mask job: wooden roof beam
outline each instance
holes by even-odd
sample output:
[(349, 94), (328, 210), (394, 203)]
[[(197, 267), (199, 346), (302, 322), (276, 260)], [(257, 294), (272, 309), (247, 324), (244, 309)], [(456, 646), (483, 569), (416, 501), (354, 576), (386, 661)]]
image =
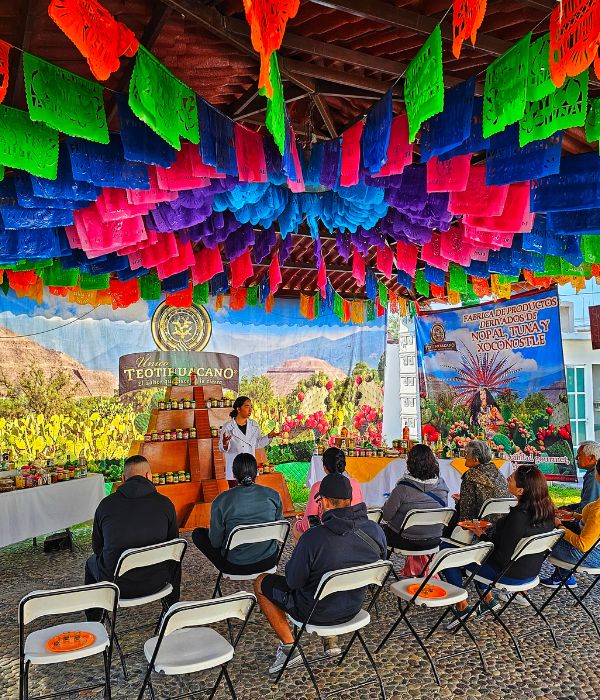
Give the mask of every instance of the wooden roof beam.
[[(23, 64), (21, 58), (21, 52), (13, 48), (9, 60), (9, 74), (12, 84), (9, 88), (9, 95), (7, 100), (13, 107), (17, 107), (24, 98), (25, 89), (24, 87)], [(28, 51), (32, 34), (34, 30), (34, 18), (32, 8), (33, 3), (32, 0), (26, 0), (21, 16), (22, 16), (21, 35), (20, 41), (18, 45), (24, 52)]]
[(337, 138), (338, 132), (329, 107), (327, 103), (321, 94), (316, 93), (311, 96), (313, 102), (317, 108), (329, 133), (332, 138)]

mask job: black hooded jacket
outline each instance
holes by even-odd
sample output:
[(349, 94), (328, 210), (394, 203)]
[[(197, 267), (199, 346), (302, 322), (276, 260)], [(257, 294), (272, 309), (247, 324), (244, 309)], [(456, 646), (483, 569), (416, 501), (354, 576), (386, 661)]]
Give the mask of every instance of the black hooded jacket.
[[(93, 524), (92, 547), (97, 560), (98, 569), (104, 580), (112, 580), (119, 557), (127, 549), (141, 547), (164, 542), (178, 537), (178, 527), (175, 509), (170, 499), (158, 493), (152, 482), (141, 476), (134, 476), (121, 485), (116, 492), (103, 499), (96, 511)], [(158, 590), (170, 579), (171, 565), (147, 567), (128, 572), (120, 584), (120, 588), (131, 589), (132, 595), (148, 595)], [(122, 594), (129, 597), (123, 589)]]
[[(314, 596), (322, 576), (330, 571), (373, 562), (386, 557), (387, 548), (385, 535), (381, 527), (367, 518), (367, 508), (363, 502), (354, 506), (327, 511), (323, 517), (321, 525), (309, 529), (299, 540), (285, 569), (286, 582), (292, 591), (296, 608), (305, 617), (309, 614), (314, 604)], [(355, 616), (361, 609), (367, 589), (362, 589), (334, 593), (321, 601), (312, 619), (313, 623), (332, 624), (344, 622)], [(375, 546), (371, 546), (355, 533), (359, 529), (375, 541)]]

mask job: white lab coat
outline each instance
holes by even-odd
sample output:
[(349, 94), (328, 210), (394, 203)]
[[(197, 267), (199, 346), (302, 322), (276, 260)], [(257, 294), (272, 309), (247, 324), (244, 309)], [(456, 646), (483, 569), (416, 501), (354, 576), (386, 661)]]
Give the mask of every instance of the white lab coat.
[[(220, 432), (219, 443), (219, 450), (224, 453), (226, 464), (226, 478), (233, 481), (234, 477), (232, 469), (234, 460), (237, 454), (244, 453), (252, 454), (254, 456), (257, 449), (266, 447), (271, 441), (270, 437), (262, 435), (258, 424), (254, 420), (248, 419), (247, 423), (246, 434), (243, 433), (233, 417), (223, 425)], [(230, 434), (231, 437), (227, 451), (223, 445), (223, 436), (225, 433)]]

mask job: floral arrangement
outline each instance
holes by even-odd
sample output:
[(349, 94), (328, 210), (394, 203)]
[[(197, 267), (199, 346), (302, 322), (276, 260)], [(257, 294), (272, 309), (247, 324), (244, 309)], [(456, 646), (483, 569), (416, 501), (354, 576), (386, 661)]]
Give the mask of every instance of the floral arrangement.
[(438, 431), (432, 424), (427, 424), (422, 427), (422, 431), (423, 439), (427, 442), (438, 442), (440, 435)]

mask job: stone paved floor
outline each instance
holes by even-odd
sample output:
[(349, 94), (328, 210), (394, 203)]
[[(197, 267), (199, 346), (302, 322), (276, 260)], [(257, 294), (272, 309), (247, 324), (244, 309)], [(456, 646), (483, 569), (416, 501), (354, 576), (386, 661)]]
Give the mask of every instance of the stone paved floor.
[[(562, 595), (548, 615), (556, 628), (567, 627), (559, 635), (560, 651), (555, 650), (546, 632), (529, 638), (522, 646), (526, 654), (525, 664), (518, 661), (502, 630), (485, 618), (474, 625), (481, 639), (489, 668), (489, 675), (483, 673), (476, 655), (471, 654), (442, 661), (438, 665), (444, 684), (440, 689), (434, 682), (428, 664), (411, 639), (393, 639), (378, 657), (388, 696), (394, 700), (425, 700), (458, 697), (467, 700), (594, 700), (600, 697), (600, 640), (590, 633), (583, 614), (573, 610), (566, 595)], [(0, 569), (3, 589), (0, 601), (0, 700), (17, 698), (18, 676), (18, 634), (16, 621), (17, 605), (21, 596), (31, 590), (81, 584), (84, 563), (90, 551), (90, 531), (81, 529), (76, 532), (74, 552), (44, 554), (41, 547), (33, 548), (30, 542), (0, 550)], [(231, 667), (232, 677), (240, 700), (273, 700), (277, 699), (312, 700), (316, 696), (303, 670), (291, 671), (276, 688), (266, 672), (277, 643), (260, 613), (255, 613), (257, 624), (249, 626)], [(99, 678), (101, 665), (97, 658), (59, 665), (49, 670), (32, 669), (32, 691), (33, 696), (65, 689), (78, 682), (88, 683)], [(113, 698), (136, 699), (145, 665), (141, 646), (151, 630), (125, 635), (124, 642), (131, 679), (125, 682), (117, 662), (112, 672)], [(193, 545), (188, 550), (184, 564), (182, 599), (201, 599), (210, 595), (214, 584), (214, 573)], [(357, 644), (343, 667), (323, 666), (318, 674), (324, 689), (358, 682), (366, 677), (368, 669), (362, 652)], [(365, 636), (373, 647), (388, 629), (396, 613), (395, 600), (387, 591), (380, 599), (380, 617), (375, 619)], [(155, 688), (160, 699), (201, 687), (203, 678), (162, 678), (156, 679)], [(437, 654), (444, 654), (469, 644), (463, 633), (455, 636), (442, 632), (435, 636), (432, 646)], [(526, 609), (516, 606), (507, 620), (523, 632), (531, 627)], [(121, 628), (139, 624), (139, 609), (134, 613), (127, 613), (120, 618)], [(339, 698), (376, 698), (378, 693), (362, 691), (340, 693)], [(592, 601), (592, 607), (600, 613), (600, 594)], [(533, 593), (538, 599), (548, 594), (544, 588)], [(230, 697), (225, 689), (220, 689), (217, 698)], [(226, 581), (225, 592), (236, 590), (235, 586)], [(102, 697), (100, 692), (85, 697)], [(68, 698), (84, 697), (73, 693)]]

